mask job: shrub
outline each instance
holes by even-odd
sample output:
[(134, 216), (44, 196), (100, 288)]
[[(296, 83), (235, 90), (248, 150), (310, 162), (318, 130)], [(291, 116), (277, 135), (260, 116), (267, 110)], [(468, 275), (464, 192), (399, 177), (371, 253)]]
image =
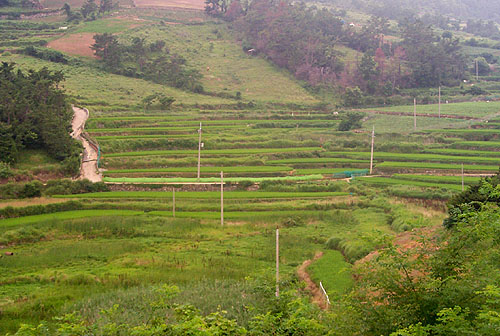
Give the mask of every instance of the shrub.
[(296, 216), (294, 217), (289, 217), (285, 219), (282, 223), (283, 227), (288, 227), (286, 228), (293, 227), (302, 226), (306, 223), (304, 223), (304, 219), (301, 217)]
[(33, 181), (26, 183), (22, 188), (18, 197), (21, 198), (28, 198), (39, 197), (42, 195), (42, 191), (43, 185), (41, 182), (37, 181)]
[(251, 181), (247, 180), (243, 181), (240, 181), (238, 184), (237, 188), (240, 190), (246, 190), (250, 187), (254, 185), (255, 184)]
[(4, 162), (0, 162), (0, 178), (6, 179), (7, 178), (11, 177), (13, 174), (10, 168), (9, 164), (8, 164)]
[(0, 218), (12, 218), (44, 214), (65, 211), (75, 210), (79, 210), (83, 208), (83, 203), (76, 201), (67, 201), (69, 202), (58, 203), (43, 205), (38, 205), (23, 207), (17, 207), (15, 208), (10, 206), (0, 209)]
[(28, 226), (29, 227), (23, 227), (18, 229), (12, 230), (7, 231), (0, 235), (0, 244), (5, 244), (3, 245), (12, 244), (27, 243), (36, 242), (45, 237), (45, 235), (42, 231), (32, 227)]
[(328, 239), (326, 243), (326, 247), (329, 249), (335, 250), (339, 249), (340, 241), (341, 243), (342, 239), (338, 237), (332, 237)]

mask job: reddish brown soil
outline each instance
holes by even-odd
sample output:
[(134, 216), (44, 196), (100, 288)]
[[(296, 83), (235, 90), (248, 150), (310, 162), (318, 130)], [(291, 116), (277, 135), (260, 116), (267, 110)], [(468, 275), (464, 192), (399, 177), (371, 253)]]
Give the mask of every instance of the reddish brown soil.
[(171, 7), (189, 9), (203, 10), (205, 7), (205, 0), (134, 0), (135, 5), (138, 7)]
[(323, 252), (317, 252), (312, 260), (305, 260), (302, 265), (298, 268), (297, 273), (299, 278), (306, 283), (306, 289), (311, 295), (311, 301), (315, 304), (317, 304), (320, 308), (324, 310), (328, 308), (328, 305), (322, 292), (318, 285), (313, 281), (307, 271), (307, 268), (312, 262), (317, 260), (323, 256)]
[(96, 35), (93, 33), (80, 33), (76, 34), (67, 35), (61, 38), (52, 41), (48, 43), (48, 47), (71, 55), (95, 57), (93, 50), (89, 48), (94, 42), (93, 36)]

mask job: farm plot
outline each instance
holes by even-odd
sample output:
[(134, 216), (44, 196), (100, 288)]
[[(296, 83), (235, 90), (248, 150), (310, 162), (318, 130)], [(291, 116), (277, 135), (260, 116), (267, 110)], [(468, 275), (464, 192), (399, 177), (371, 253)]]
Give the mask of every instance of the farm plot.
[[(9, 243), (14, 256), (0, 259), (0, 281), (5, 284), (0, 293), (3, 313), (0, 317), (0, 332), (13, 332), (21, 322), (46, 320), (70, 310), (85, 306), (82, 310), (87, 317), (115, 303), (125, 304), (127, 298), (132, 300), (137, 310), (149, 296), (154, 297), (155, 284), (168, 282), (179, 285), (181, 292), (177, 302), (185, 304), (194, 304), (197, 308), (208, 312), (218, 308), (198, 297), (209, 296), (233, 318), (244, 324), (255, 312), (251, 310), (240, 311), (234, 304), (250, 305), (266, 298), (253, 288), (270, 282), (274, 260), (274, 230), (269, 227), (280, 226), (280, 267), (284, 291), (295, 276), (296, 267), (304, 260), (312, 257), (314, 251), (325, 249), (325, 241), (334, 236), (344, 241), (347, 255), (354, 260), (369, 252), (383, 234), (394, 234), (393, 230), (387, 223), (387, 213), (373, 204), (362, 203), (358, 209), (345, 210), (352, 199), (342, 203), (331, 203), (330, 210), (318, 211), (313, 208), (314, 204), (326, 206), (325, 200), (340, 198), (335, 196), (314, 200), (291, 193), (296, 198), (285, 203), (249, 202), (237, 201), (242, 211), (228, 211), (228, 225), (221, 227), (215, 211), (179, 212), (174, 220), (166, 210), (144, 212), (140, 211), (122, 213), (93, 210), (101, 213), (88, 218), (89, 210), (82, 210), (77, 218), (75, 212), (53, 214), (50, 218), (32, 220), (30, 216), (0, 221), (0, 228), (8, 226), (7, 231), (0, 230), (0, 239)], [(331, 290), (340, 295), (348, 289), (349, 265), (345, 264), (346, 270), (341, 278), (325, 280)], [(141, 202), (128, 203), (108, 201), (95, 206), (119, 207), (124, 204), (129, 207), (148, 208), (154, 197)], [(42, 237), (31, 244), (19, 244), (28, 231), (31, 237)], [(155, 204), (167, 209), (172, 205), (163, 201)], [(251, 211), (255, 206), (264, 206), (268, 211)], [(196, 205), (190, 198), (183, 204), (179, 206)], [(209, 200), (208, 208), (218, 203), (217, 199)], [(52, 307), (49, 311), (39, 308), (40, 304)], [(214, 298), (231, 296), (227, 301)], [(30, 295), (35, 287), (37, 296)], [(20, 302), (13, 298), (24, 298)], [(190, 296), (193, 289), (196, 296)]]
[[(448, 115), (466, 117), (479, 119), (487, 117), (492, 119), (500, 113), (500, 102), (493, 101), (495, 102), (472, 102), (441, 104), (441, 113), (444, 118)], [(368, 112), (372, 111), (379, 112), (393, 112), (396, 116), (398, 113), (405, 114), (413, 114), (413, 105), (409, 105), (405, 106), (397, 106), (362, 110)], [(439, 112), (438, 104), (428, 104), (426, 105), (417, 105), (417, 113), (437, 117)]]

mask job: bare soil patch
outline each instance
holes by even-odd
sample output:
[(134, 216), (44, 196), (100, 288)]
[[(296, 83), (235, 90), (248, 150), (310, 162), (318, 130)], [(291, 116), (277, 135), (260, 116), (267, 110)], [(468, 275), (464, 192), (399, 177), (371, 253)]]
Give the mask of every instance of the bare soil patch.
[(66, 201), (69, 199), (64, 199), (46, 198), (43, 197), (39, 198), (34, 198), (27, 200), (15, 200), (1, 201), (0, 204), (0, 209), (8, 206), (15, 207), (22, 207), (36, 205), (43, 205), (57, 203), (61, 203)]
[(205, 0), (134, 0), (136, 7), (170, 7), (200, 10), (204, 10), (205, 6)]
[(52, 41), (48, 43), (48, 47), (71, 55), (84, 56), (91, 57), (95, 57), (93, 50), (89, 48), (94, 42), (93, 36), (96, 35), (93, 33), (80, 33), (76, 34), (67, 35), (61, 38)]

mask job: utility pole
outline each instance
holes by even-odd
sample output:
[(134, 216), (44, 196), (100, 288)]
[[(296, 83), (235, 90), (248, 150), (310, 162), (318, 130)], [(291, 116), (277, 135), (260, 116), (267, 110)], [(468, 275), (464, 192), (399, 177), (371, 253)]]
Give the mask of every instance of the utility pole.
[(414, 98), (414, 130), (415, 132), (417, 127), (416, 116), (416, 98)]
[(197, 177), (198, 183), (200, 180), (200, 169), (201, 151), (201, 142), (202, 128), (202, 124), (200, 121), (200, 127), (198, 131), (199, 135), (199, 139), (198, 154), (198, 158), (197, 173)]
[(461, 167), (462, 182), (461, 180), (462, 184), (462, 193), (464, 190), (464, 166), (462, 162)]
[(175, 217), (175, 211), (176, 207), (175, 198), (175, 188), (172, 189), (173, 200), (173, 204), (172, 209), (174, 219)]
[(277, 227), (276, 232), (276, 293), (276, 297), (279, 297), (279, 230)]
[(221, 180), (221, 226), (224, 226), (224, 197), (223, 195), (224, 189), (223, 174), (222, 170), (220, 174)]
[(475, 62), (476, 72), (476, 81), (480, 80), (478, 78), (479, 74), (478, 67), (478, 61), (476, 58)]
[(370, 176), (372, 173), (373, 167), (373, 163), (374, 147), (374, 137), (375, 139), (374, 130), (374, 125), (373, 127), (372, 134), (371, 149), (370, 166)]
[(438, 93), (438, 116), (440, 119), (441, 113), (441, 86), (439, 86)]

